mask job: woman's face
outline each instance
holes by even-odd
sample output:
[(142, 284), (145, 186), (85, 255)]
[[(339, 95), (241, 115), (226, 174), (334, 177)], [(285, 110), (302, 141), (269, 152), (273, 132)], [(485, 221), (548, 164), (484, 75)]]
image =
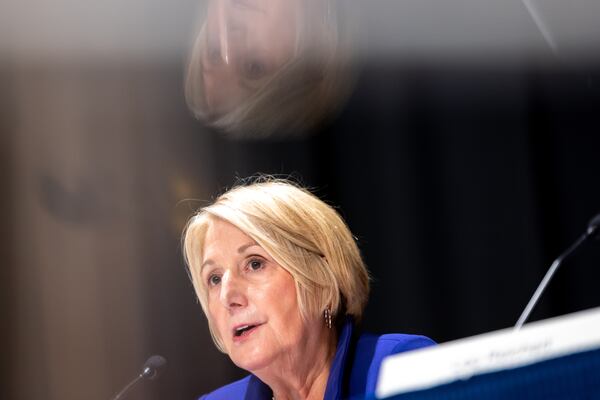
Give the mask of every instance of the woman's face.
[(297, 33), (298, 0), (209, 0), (206, 27), (206, 40), (203, 57), (203, 76), (205, 91), (205, 98), (209, 111), (217, 113), (227, 111), (253, 91), (261, 80), (274, 74), (284, 63), (294, 56)]
[(207, 290), (208, 296), (207, 304), (208, 316), (213, 328), (233, 362), (241, 368), (250, 371), (258, 371), (301, 350), (306, 347), (311, 332), (315, 333), (319, 331), (318, 321), (303, 322), (298, 306), (294, 278), (274, 260), (271, 256), (251, 238), (233, 225), (222, 220), (215, 219), (210, 222), (205, 238), (200, 276)]

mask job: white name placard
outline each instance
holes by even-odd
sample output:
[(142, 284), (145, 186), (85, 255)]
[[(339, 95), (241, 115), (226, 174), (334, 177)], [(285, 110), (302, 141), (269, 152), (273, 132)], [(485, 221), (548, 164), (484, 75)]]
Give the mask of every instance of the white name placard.
[(380, 370), (376, 394), (379, 399), (412, 391), (425, 389), (452, 382), (467, 379), (475, 375), (519, 367), (554, 358), (576, 353), (600, 348), (600, 308), (593, 309), (524, 325), (519, 332), (511, 328), (480, 335), (388, 357), (383, 362)]

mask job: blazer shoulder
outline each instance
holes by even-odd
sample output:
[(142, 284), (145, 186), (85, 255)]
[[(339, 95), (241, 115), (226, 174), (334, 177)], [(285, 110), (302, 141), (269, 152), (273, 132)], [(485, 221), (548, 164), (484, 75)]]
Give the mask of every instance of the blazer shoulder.
[(363, 334), (359, 339), (357, 347), (357, 351), (366, 351), (376, 358), (382, 358), (386, 356), (437, 344), (432, 340), (425, 336), (420, 335), (402, 334), (385, 334), (381, 335), (367, 334)]
[(364, 334), (358, 339), (352, 367), (350, 386), (350, 394), (353, 396), (360, 396), (369, 395), (374, 393), (380, 367), (384, 358), (391, 355), (426, 347), (437, 344), (427, 337), (419, 335), (399, 334), (386, 334), (382, 335)]
[(386, 334), (379, 336), (378, 345), (388, 348), (391, 347), (389, 355), (417, 349), (419, 348), (431, 346), (437, 344), (431, 339), (422, 335), (400, 334)]
[(252, 375), (249, 375), (244, 378), (221, 387), (207, 394), (200, 396), (198, 400), (223, 400), (240, 399), (244, 398), (246, 392)]

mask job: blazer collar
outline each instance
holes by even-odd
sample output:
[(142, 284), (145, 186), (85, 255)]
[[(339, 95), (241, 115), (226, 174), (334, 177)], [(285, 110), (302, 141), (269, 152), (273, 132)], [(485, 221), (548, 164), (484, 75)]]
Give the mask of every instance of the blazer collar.
[(353, 321), (351, 317), (347, 317), (341, 330), (339, 337), (335, 356), (332, 364), (324, 398), (324, 400), (335, 400), (342, 399), (344, 395), (345, 369), (350, 351), (353, 329)]

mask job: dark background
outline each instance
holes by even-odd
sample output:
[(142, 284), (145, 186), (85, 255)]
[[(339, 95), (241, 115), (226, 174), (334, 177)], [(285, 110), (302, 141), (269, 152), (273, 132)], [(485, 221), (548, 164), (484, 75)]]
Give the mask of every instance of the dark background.
[[(440, 66), (385, 64), (365, 65), (355, 93), (340, 116), (315, 136), (299, 139), (230, 141), (214, 132), (209, 133), (215, 179), (211, 193), (218, 193), (241, 178), (260, 172), (292, 177), (310, 187), (323, 199), (339, 207), (357, 238), (373, 277), (372, 292), (363, 327), (367, 331), (421, 333), (441, 342), (513, 326), (553, 259), (566, 249), (586, 229), (588, 221), (600, 211), (600, 137), (597, 124), (598, 90), (593, 68), (584, 76), (560, 65), (552, 69), (531, 66), (495, 68), (464, 65)], [(530, 319), (536, 320), (599, 306), (600, 242), (585, 247), (561, 268)], [(221, 377), (212, 388), (232, 378)], [(241, 376), (232, 370), (231, 377)]]
[[(590, 218), (600, 211), (599, 166), (600, 137), (596, 121), (599, 94), (590, 71), (586, 78), (564, 69), (549, 70), (492, 68), (415, 66), (410, 68), (393, 64), (365, 66), (356, 93), (341, 116), (318, 135), (306, 140), (229, 142), (218, 139), (217, 152), (237, 156), (218, 158), (219, 183), (225, 187), (236, 181), (232, 176), (248, 176), (256, 171), (297, 176), (326, 200), (338, 206), (356, 235), (373, 275), (373, 292), (364, 328), (377, 331), (393, 330), (426, 333), (441, 342), (513, 325), (550, 263), (584, 231)], [(583, 248), (558, 274), (532, 319), (545, 318), (599, 305), (597, 264), (600, 259), (598, 248)]]
[[(372, 275), (372, 293), (363, 327), (366, 331), (420, 333), (442, 342), (512, 326), (554, 258), (583, 233), (590, 218), (600, 212), (599, 64), (593, 61), (581, 62), (551, 52), (538, 37), (539, 47), (530, 58), (520, 51), (504, 63), (501, 55), (476, 48), (474, 57), (404, 57), (391, 55), (363, 60), (353, 95), (337, 116), (311, 135), (259, 140), (231, 140), (191, 118), (182, 96), (184, 57), (137, 59), (98, 56), (82, 59), (16, 57), (0, 62), (0, 184), (3, 190), (0, 199), (0, 297), (2, 357), (0, 399), (107, 399), (134, 377), (147, 356), (158, 352), (170, 361), (164, 377), (134, 391), (131, 398), (191, 399), (243, 375), (214, 347), (181, 258), (180, 235), (188, 216), (240, 178), (260, 172), (294, 177), (339, 209), (356, 236)], [(532, 317), (533, 321), (600, 306), (600, 241), (582, 249), (559, 270)], [(411, 42), (393, 30), (385, 34)]]

